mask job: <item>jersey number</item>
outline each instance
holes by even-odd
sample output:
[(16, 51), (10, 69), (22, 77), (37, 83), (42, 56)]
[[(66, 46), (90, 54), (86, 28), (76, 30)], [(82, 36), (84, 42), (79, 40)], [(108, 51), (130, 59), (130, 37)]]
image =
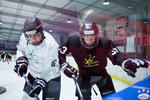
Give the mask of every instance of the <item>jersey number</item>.
[(119, 52), (117, 48), (113, 48), (112, 51), (112, 55), (114, 55), (118, 53)]
[(67, 50), (67, 48), (68, 47), (64, 46), (63, 47), (59, 49), (59, 50), (61, 54), (65, 54)]
[(58, 60), (53, 60), (51, 64), (52, 68), (53, 67), (56, 65), (56, 61)]

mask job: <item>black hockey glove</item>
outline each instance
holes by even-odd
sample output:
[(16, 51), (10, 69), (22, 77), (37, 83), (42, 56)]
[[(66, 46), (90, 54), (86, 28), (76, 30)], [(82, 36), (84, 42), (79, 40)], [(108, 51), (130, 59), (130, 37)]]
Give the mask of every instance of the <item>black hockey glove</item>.
[(64, 74), (70, 78), (75, 78), (79, 76), (79, 74), (78, 70), (77, 70), (68, 64), (67, 63), (63, 63), (65, 64), (62, 64), (62, 68), (61, 68)]
[(25, 74), (27, 73), (28, 59), (24, 56), (19, 57), (16, 61), (16, 64), (14, 68), (14, 71), (21, 77)]
[(35, 95), (39, 95), (40, 91), (46, 86), (46, 81), (43, 79), (38, 79), (34, 80), (32, 87), (32, 89), (29, 93), (30, 98), (31, 97), (35, 97)]
[(129, 59), (125, 60), (122, 64), (122, 68), (126, 71), (129, 76), (135, 77), (135, 73), (137, 72), (137, 68), (141, 68), (140, 67), (144, 68), (148, 68), (149, 64), (149, 63), (144, 60), (140, 59)]

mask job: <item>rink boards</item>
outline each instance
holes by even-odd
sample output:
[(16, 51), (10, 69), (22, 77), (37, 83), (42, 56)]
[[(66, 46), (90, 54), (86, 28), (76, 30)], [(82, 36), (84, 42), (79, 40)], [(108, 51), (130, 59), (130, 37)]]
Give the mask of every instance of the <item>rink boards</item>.
[(136, 83), (133, 85), (132, 85), (125, 89), (119, 92), (106, 97), (107, 98), (102, 99), (105, 100), (150, 100), (150, 76), (141, 81)]

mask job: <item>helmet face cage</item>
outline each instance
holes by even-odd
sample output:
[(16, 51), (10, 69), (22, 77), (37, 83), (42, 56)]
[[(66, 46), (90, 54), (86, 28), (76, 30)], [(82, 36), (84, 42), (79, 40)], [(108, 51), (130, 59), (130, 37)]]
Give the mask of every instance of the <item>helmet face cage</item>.
[[(98, 43), (98, 35), (99, 31), (98, 33), (98, 28), (96, 24), (97, 23), (85, 23), (81, 26), (80, 31), (80, 33), (81, 39), (80, 39), (82, 46), (86, 48), (91, 49), (96, 47)], [(95, 35), (96, 37), (96, 39), (94, 43), (92, 44), (94, 45), (90, 45), (90, 46), (86, 44), (86, 43), (83, 37), (85, 35)]]
[(35, 34), (39, 32), (42, 34), (42, 38), (44, 39), (43, 29), (42, 24), (40, 20), (41, 19), (35, 18), (30, 18), (26, 19), (26, 20), (24, 24), (24, 32), (27, 42), (32, 44), (29, 38), (29, 35), (31, 35)]

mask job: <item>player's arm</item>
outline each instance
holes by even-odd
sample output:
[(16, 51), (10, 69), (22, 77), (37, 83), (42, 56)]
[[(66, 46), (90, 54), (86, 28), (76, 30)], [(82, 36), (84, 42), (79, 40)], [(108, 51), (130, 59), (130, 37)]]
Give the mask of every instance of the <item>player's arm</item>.
[(19, 44), (17, 44), (17, 49), (16, 60), (14, 68), (14, 70), (18, 75), (18, 76), (22, 77), (23, 75), (27, 73), (28, 60), (26, 56), (25, 57), (24, 49), (26, 45), (26, 41), (23, 33), (20, 38)]
[(118, 65), (122, 67), (124, 71), (126, 71), (129, 76), (135, 77), (135, 73), (137, 72), (137, 68), (143, 67), (141, 68), (147, 68), (149, 65), (150, 64), (146, 61), (142, 59), (133, 58), (129, 58), (124, 54), (120, 52), (117, 48), (117, 46), (116, 48), (112, 42), (110, 44), (110, 49), (108, 53), (108, 56), (112, 62), (114, 64)]
[(70, 51), (70, 47), (69, 49), (70, 45), (69, 47), (69, 41), (67, 42), (62, 46), (59, 48), (59, 61), (60, 67), (64, 74), (70, 78), (74, 78), (78, 76), (79, 73), (78, 70), (77, 70), (73, 67), (69, 65), (66, 61), (66, 57), (68, 53), (69, 55)]
[(118, 65), (121, 66), (123, 61), (127, 59), (127, 56), (123, 53), (119, 51), (119, 50), (111, 40), (107, 41), (107, 45), (106, 43), (107, 47), (107, 57), (111, 60), (114, 65)]

